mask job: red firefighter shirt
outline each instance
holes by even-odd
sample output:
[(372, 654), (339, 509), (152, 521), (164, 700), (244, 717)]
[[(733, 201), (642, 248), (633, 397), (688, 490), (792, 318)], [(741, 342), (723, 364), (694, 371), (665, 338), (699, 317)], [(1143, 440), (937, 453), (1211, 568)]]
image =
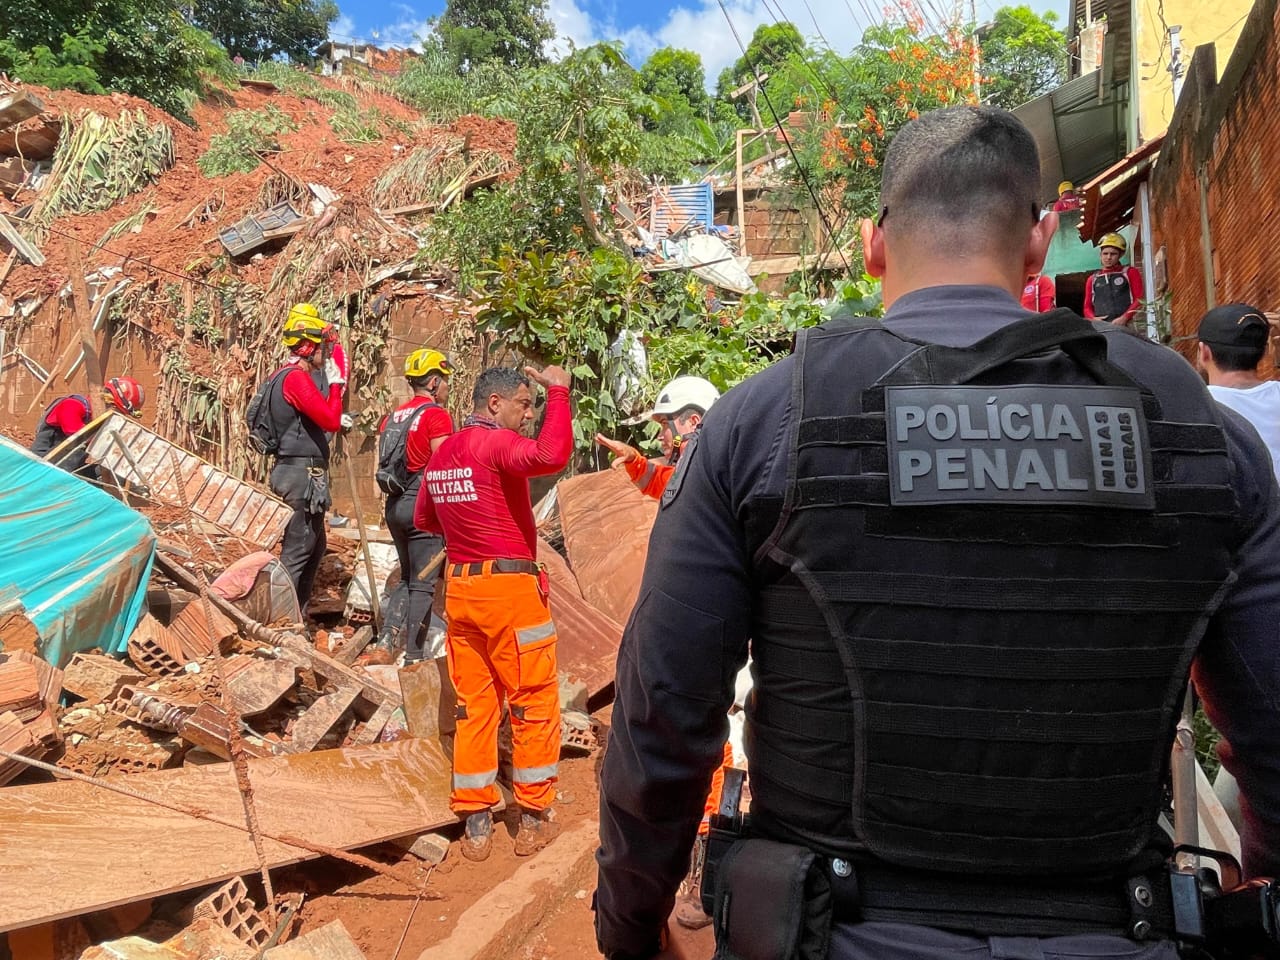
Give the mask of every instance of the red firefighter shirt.
[(467, 563), (501, 558), (535, 560), (537, 539), (528, 482), (529, 478), (555, 473), (567, 466), (574, 444), (567, 386), (548, 387), (545, 420), (536, 440), (486, 421), (469, 424), (445, 440), (432, 457), (415, 505), (415, 525), (428, 532), (444, 535), (450, 563)]
[(1024, 309), (1038, 313), (1050, 311), (1055, 307), (1055, 285), (1053, 279), (1041, 274), (1028, 281), (1023, 290), (1021, 297), (1021, 303)]
[(425, 468), (431, 457), (431, 440), (450, 436), (454, 432), (453, 422), (448, 412), (429, 397), (414, 396), (382, 420), (379, 426), (379, 434), (384, 430), (389, 422), (399, 422), (412, 415), (415, 410), (424, 405), (429, 405), (428, 409), (421, 413), (410, 430), (406, 443), (406, 466), (411, 474), (415, 474)]
[(44, 419), (48, 423), (69, 436), (77, 432), (85, 426), (88, 421), (90, 414), (86, 404), (74, 396), (69, 396), (60, 400), (49, 409)]
[(282, 391), (285, 401), (327, 433), (333, 433), (341, 429), (341, 419), (343, 400), (343, 392), (340, 384), (330, 385), (327, 396), (321, 392), (308, 372), (301, 366), (293, 365), (283, 378)]

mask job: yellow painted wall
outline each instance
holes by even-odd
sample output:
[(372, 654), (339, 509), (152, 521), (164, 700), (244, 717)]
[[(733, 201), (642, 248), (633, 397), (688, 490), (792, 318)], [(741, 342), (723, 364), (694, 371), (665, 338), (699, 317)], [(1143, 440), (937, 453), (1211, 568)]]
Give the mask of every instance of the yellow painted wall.
[(1167, 26), (1181, 25), (1182, 62), (1187, 66), (1197, 46), (1211, 42), (1215, 44), (1219, 78), (1230, 57), (1248, 14), (1253, 5), (1253, 0), (1134, 0), (1137, 85), (1140, 92), (1139, 135), (1143, 143), (1165, 132), (1172, 117), (1174, 107)]

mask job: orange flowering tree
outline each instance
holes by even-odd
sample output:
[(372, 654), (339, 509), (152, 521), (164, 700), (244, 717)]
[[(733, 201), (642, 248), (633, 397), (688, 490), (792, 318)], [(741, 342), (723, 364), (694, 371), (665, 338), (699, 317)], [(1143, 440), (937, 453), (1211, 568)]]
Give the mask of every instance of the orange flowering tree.
[(967, 31), (953, 27), (942, 33), (931, 32), (917, 9), (907, 6), (904, 13), (866, 30), (861, 43), (847, 57), (830, 50), (808, 50), (805, 55), (795, 55), (770, 78), (767, 89), (775, 110), (790, 109), (788, 116), (781, 117), (806, 178), (822, 193), (824, 205), (838, 203), (842, 220), (875, 214), (879, 185), (879, 168), (894, 131), (924, 111), (973, 101), (973, 39)]

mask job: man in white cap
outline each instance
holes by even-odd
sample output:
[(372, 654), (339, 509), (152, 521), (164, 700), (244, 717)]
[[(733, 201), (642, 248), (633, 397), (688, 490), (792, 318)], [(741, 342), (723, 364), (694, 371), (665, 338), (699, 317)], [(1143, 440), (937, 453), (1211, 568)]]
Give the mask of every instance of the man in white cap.
[(662, 458), (646, 459), (640, 451), (625, 443), (597, 434), (596, 441), (615, 455), (614, 466), (625, 471), (641, 492), (656, 499), (661, 497), (674, 473), (676, 463), (687, 444), (693, 441), (705, 415), (720, 395), (716, 387), (705, 378), (693, 376), (679, 376), (663, 387), (652, 409), (626, 422), (631, 425), (651, 418), (662, 427), (659, 439), (663, 454)]

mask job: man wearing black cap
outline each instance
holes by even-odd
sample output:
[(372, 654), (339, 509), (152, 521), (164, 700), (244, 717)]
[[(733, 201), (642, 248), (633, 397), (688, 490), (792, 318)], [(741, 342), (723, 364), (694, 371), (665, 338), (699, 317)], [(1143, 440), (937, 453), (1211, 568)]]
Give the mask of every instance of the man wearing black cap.
[(1276, 474), (1280, 479), (1280, 382), (1263, 380), (1258, 375), (1257, 369), (1265, 353), (1270, 338), (1270, 325), (1260, 309), (1243, 303), (1233, 303), (1217, 307), (1205, 314), (1199, 326), (1198, 365), (1206, 374), (1210, 391), (1217, 401), (1239, 413), (1255, 427), (1271, 453)]

